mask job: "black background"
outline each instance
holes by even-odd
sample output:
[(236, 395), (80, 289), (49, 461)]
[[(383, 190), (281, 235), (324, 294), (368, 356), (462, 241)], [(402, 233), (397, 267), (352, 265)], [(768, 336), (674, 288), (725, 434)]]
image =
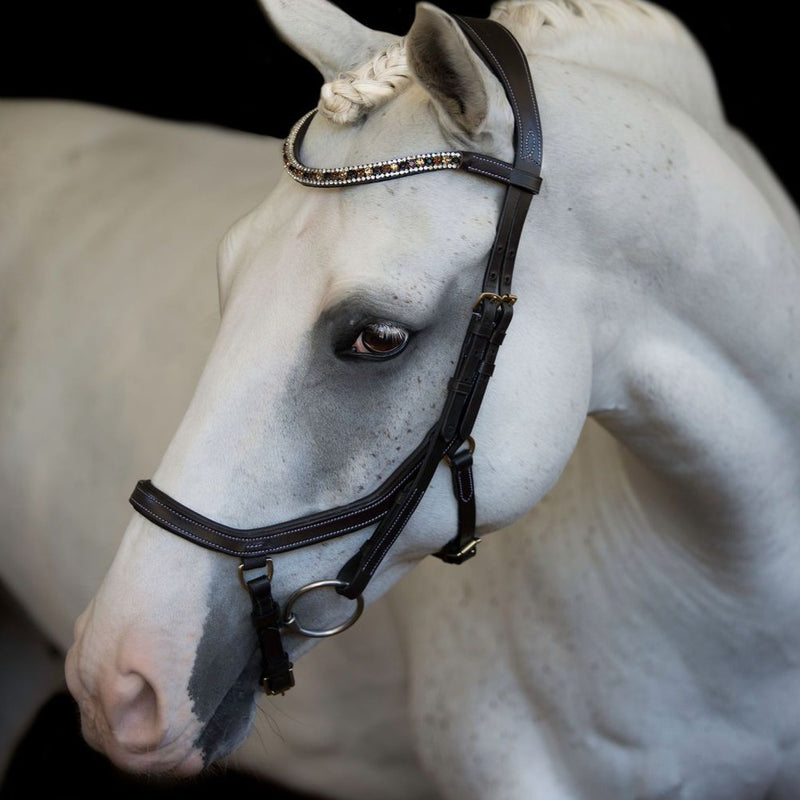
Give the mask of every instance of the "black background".
[[(282, 137), (303, 112), (316, 103), (320, 79), (317, 73), (276, 38), (256, 0), (141, 0), (127, 5), (105, 0), (2, 0), (0, 10), (0, 96), (58, 97), (90, 101), (175, 119), (198, 121)], [(800, 196), (797, 166), (789, 145), (796, 100), (793, 25), (779, 14), (788, 4), (764, 4), (770, 15), (758, 20), (757, 6), (698, 0), (666, 0), (662, 4), (682, 18), (706, 50), (714, 66), (729, 119), (755, 142), (795, 197)], [(337, 4), (368, 26), (405, 34), (414, 16), (414, 3), (373, 0), (340, 0)], [(485, 0), (444, 0), (437, 5), (450, 12), (487, 17), (491, 3)]]

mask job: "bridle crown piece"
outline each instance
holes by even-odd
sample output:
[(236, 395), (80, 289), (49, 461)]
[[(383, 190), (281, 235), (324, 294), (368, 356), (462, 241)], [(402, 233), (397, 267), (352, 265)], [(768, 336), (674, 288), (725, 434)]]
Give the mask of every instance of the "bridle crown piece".
[[(239, 558), (242, 582), (250, 594), (253, 608), (252, 619), (262, 651), (262, 683), (267, 694), (283, 693), (294, 684), (291, 664), (281, 642), (282, 630), (307, 636), (326, 636), (338, 633), (354, 623), (363, 608), (362, 592), (414, 512), (440, 463), (450, 467), (458, 511), (457, 533), (435, 556), (456, 565), (475, 555), (477, 542), (472, 460), (475, 443), (471, 433), (517, 298), (510, 292), (515, 255), (531, 198), (541, 187), (542, 139), (540, 118), (528, 64), (518, 42), (505, 27), (491, 20), (454, 17), (467, 39), (503, 85), (514, 114), (515, 155), (513, 164), (470, 151), (448, 151), (419, 154), (352, 166), (318, 167), (303, 164), (299, 154), (303, 138), (316, 112), (310, 111), (293, 127), (284, 145), (284, 163), (289, 176), (306, 187), (334, 189), (444, 170), (461, 170), (505, 184), (506, 188), (495, 237), (477, 299), (467, 314), (466, 331), (454, 374), (448, 382), (440, 418), (391, 476), (370, 494), (345, 505), (268, 526), (237, 530), (202, 516), (156, 488), (150, 481), (139, 481), (129, 500), (136, 510), (153, 523), (203, 547)], [(272, 555), (348, 534), (375, 525), (372, 535), (341, 569), (335, 579), (313, 582), (293, 592), (282, 610), (272, 597)], [(292, 610), (296, 600), (306, 592), (329, 588), (356, 601), (356, 610), (346, 622), (326, 630), (310, 629), (300, 624)], [(268, 572), (248, 579), (244, 573), (267, 566)]]

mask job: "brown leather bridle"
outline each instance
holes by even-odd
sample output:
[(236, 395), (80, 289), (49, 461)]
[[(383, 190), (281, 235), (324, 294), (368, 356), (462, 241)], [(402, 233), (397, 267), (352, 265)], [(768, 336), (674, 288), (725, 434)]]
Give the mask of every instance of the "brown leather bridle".
[[(366, 496), (347, 505), (255, 529), (234, 529), (202, 516), (163, 493), (148, 481), (139, 481), (129, 502), (151, 522), (196, 544), (241, 559), (240, 575), (251, 596), (254, 622), (262, 652), (262, 683), (267, 694), (283, 693), (294, 685), (292, 666), (280, 640), (284, 628), (308, 636), (329, 636), (348, 628), (357, 618), (363, 606), (362, 592), (413, 514), (442, 459), (450, 466), (458, 511), (458, 529), (453, 539), (434, 555), (449, 563), (459, 564), (476, 554), (475, 503), (472, 475), (473, 427), (501, 344), (511, 320), (515, 296), (510, 293), (516, 252), (531, 198), (541, 187), (542, 135), (538, 108), (527, 60), (516, 39), (505, 27), (491, 20), (455, 16), (455, 20), (484, 61), (502, 83), (514, 114), (514, 161), (510, 164), (482, 154), (462, 151), (445, 154), (426, 154), (362, 167), (315, 170), (303, 168), (296, 156), (313, 113), (308, 114), (295, 126), (285, 146), (284, 157), (289, 174), (304, 185), (324, 187), (387, 180), (434, 169), (461, 169), (506, 184), (506, 191), (481, 290), (473, 306), (454, 376), (450, 379), (442, 413), (419, 445), (378, 489)], [(269, 556), (340, 536), (375, 525), (373, 534), (341, 569), (336, 579), (308, 584), (290, 596), (282, 613), (271, 592), (272, 564)], [(343, 624), (327, 630), (304, 629), (291, 612), (296, 600), (305, 593), (326, 586), (333, 586), (341, 595), (357, 601), (357, 611)], [(267, 566), (267, 572), (247, 580), (245, 572)]]

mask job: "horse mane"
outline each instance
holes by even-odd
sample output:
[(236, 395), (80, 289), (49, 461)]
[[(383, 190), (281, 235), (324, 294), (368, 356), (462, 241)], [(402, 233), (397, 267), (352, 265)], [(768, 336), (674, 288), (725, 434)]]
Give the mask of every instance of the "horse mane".
[[(689, 37), (682, 25), (668, 12), (643, 0), (498, 0), (493, 5), (489, 18), (500, 22), (514, 34), (526, 54), (558, 52), (559, 46), (578, 35), (590, 33), (617, 39), (635, 37), (648, 42), (689, 41)], [(405, 52), (404, 39), (399, 39), (362, 66), (343, 73), (322, 87), (319, 105), (320, 112), (335, 123), (346, 124), (354, 122), (372, 109), (378, 107), (407, 88), (412, 79)], [(592, 67), (591, 56), (584, 55), (583, 62)]]

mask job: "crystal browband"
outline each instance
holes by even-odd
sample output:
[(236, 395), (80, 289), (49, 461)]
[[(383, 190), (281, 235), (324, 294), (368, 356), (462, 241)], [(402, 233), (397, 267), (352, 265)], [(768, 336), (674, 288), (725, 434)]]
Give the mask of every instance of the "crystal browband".
[(459, 169), (521, 188), (534, 194), (538, 193), (541, 185), (541, 177), (536, 173), (485, 155), (468, 151), (445, 151), (425, 153), (358, 165), (329, 168), (307, 166), (299, 160), (298, 154), (304, 135), (317, 110), (313, 109), (301, 118), (293, 127), (284, 143), (283, 157), (286, 170), (294, 180), (304, 185), (314, 187), (336, 187), (382, 181), (419, 173), (455, 169)]
[(315, 187), (340, 186), (392, 179), (415, 173), (449, 169), (458, 169), (462, 164), (462, 153), (457, 151), (436, 152), (420, 154), (353, 166), (346, 166), (331, 168), (310, 167), (301, 163), (297, 157), (297, 151), (307, 128), (317, 109), (315, 109), (306, 114), (295, 124), (285, 142), (283, 152), (284, 164), (291, 177), (302, 184)]

